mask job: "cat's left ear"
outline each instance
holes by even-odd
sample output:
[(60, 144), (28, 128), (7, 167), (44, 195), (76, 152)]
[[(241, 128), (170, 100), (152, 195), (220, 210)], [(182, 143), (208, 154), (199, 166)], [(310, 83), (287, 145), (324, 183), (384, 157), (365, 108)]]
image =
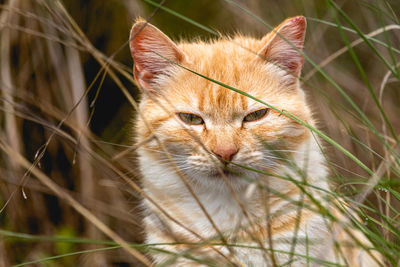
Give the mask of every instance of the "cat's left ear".
[(296, 17), (287, 19), (262, 39), (263, 47), (258, 53), (258, 56), (268, 61), (278, 65), (280, 68), (284, 69), (297, 78), (300, 75), (304, 60), (303, 56), (298, 51), (302, 51), (303, 47), (306, 30), (306, 19), (302, 16), (298, 16)]

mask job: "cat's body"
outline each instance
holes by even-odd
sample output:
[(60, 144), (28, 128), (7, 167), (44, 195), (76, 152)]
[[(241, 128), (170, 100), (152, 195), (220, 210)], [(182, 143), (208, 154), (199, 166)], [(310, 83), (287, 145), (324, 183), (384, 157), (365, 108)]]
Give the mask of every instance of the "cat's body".
[[(143, 188), (149, 198), (143, 200), (147, 211), (145, 221), (146, 243), (184, 243), (180, 245), (164, 245), (159, 248), (178, 253), (188, 253), (175, 260), (173, 266), (196, 266), (200, 263), (189, 257), (217, 260), (219, 266), (233, 264), (245, 266), (269, 266), (280, 265), (291, 260), (291, 266), (318, 266), (325, 265), (320, 260), (341, 263), (347, 262), (349, 266), (378, 266), (368, 253), (357, 246), (343, 229), (349, 229), (347, 220), (326, 201), (324, 190), (329, 191), (324, 158), (315, 137), (306, 127), (278, 111), (283, 110), (312, 125), (313, 120), (297, 78), (301, 70), (304, 58), (297, 52), (302, 49), (305, 31), (305, 20), (302, 16), (285, 21), (272, 32), (261, 40), (239, 36), (233, 39), (210, 42), (182, 43), (176, 45), (156, 28), (142, 21), (137, 22), (132, 29), (130, 45), (135, 64), (134, 71), (137, 82), (146, 92), (140, 106), (140, 113), (136, 127), (138, 142), (150, 140), (138, 149), (140, 170), (143, 176)], [(274, 109), (196, 74), (187, 69), (243, 91), (271, 105)], [(172, 259), (170, 254), (158, 253), (154, 255), (156, 264)], [(337, 222), (322, 216), (320, 205), (339, 218)], [(356, 235), (363, 245), (372, 246), (357, 231), (351, 230), (352, 235)], [(269, 175), (242, 168), (236, 164), (274, 174)], [(343, 251), (335, 250), (335, 241)], [(305, 182), (313, 186), (298, 186)], [(223, 246), (224, 242), (237, 246)], [(305, 187), (306, 195), (300, 189)], [(192, 245), (186, 243), (204, 243)], [(271, 249), (276, 251), (272, 256)]]

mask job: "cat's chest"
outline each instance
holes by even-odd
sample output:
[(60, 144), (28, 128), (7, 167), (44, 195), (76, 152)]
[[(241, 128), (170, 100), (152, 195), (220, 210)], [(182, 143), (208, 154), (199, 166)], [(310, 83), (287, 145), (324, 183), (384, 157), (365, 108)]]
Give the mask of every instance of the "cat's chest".
[[(213, 193), (209, 192), (199, 194), (198, 199), (199, 201), (189, 197), (188, 201), (182, 205), (182, 212), (187, 215), (192, 220), (192, 224), (195, 228), (205, 230), (213, 234), (215, 230), (213, 223), (217, 226), (220, 231), (229, 231), (241, 226), (246, 223), (246, 214), (252, 217), (256, 214), (260, 214), (260, 208), (251, 201), (243, 198), (237, 194), (235, 199), (230, 192), (225, 194), (220, 192)], [(213, 222), (211, 222), (209, 218), (211, 218)]]

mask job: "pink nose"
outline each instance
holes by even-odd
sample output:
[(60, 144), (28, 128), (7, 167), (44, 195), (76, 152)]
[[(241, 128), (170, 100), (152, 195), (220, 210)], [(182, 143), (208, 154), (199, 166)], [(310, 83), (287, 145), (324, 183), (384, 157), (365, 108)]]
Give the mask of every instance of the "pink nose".
[(218, 146), (213, 149), (212, 150), (213, 153), (221, 159), (223, 160), (221, 160), (225, 165), (226, 163), (226, 161), (231, 161), (235, 154), (237, 154), (238, 150), (235, 146), (231, 146), (227, 145), (229, 146)]

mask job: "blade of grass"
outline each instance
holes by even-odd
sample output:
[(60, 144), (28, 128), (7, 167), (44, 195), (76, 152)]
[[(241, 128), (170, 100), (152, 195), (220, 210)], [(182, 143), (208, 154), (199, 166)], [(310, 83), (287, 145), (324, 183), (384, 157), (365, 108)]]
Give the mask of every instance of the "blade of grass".
[[(332, 14), (334, 17), (338, 26), (338, 28), (343, 40), (344, 40), (350, 54), (361, 75), (361, 76), (369, 91), (374, 101), (385, 121), (390, 130), (391, 133), (393, 137), (396, 141), (397, 142), (399, 141), (397, 136), (390, 122), (387, 117), (387, 116), (379, 102), (374, 91), (373, 90), (368, 78), (362, 66), (349, 41), (343, 31), (342, 26), (335, 13), (333, 11)], [(358, 33), (362, 35), (361, 37), (364, 41), (368, 40), (361, 32), (356, 30), (357, 32)], [(378, 51), (374, 47), (374, 52), (379, 54), (379, 56), (381, 56)], [(326, 0), (328, 4), (329, 4), (331, 0)], [(394, 74), (396, 74), (399, 79), (400, 75), (399, 77), (395, 71)], [(370, 44), (371, 48), (372, 44)]]
[(48, 257), (42, 258), (36, 260), (25, 262), (18, 264), (10, 266), (12, 267), (20, 267), (30, 265), (39, 264), (47, 261), (54, 260), (66, 257), (79, 255), (91, 253), (100, 252), (104, 251), (113, 250), (121, 248), (121, 246), (111, 246), (113, 247), (108, 247), (92, 249), (83, 250), (74, 252), (57, 255)]
[(140, 261), (146, 266), (151, 266), (150, 261), (137, 251), (131, 248), (124, 240), (101, 221), (96, 217), (88, 210), (79, 203), (63, 190), (48, 177), (40, 171), (35, 167), (32, 168), (32, 164), (23, 157), (17, 152), (15, 151), (0, 139), (0, 149), (2, 150), (20, 165), (26, 169), (30, 169), (31, 173), (36, 176), (39, 180), (56, 194), (59, 198), (63, 199), (68, 203), (78, 212), (85, 218), (92, 222), (97, 228), (105, 234), (123, 247), (127, 252)]
[(388, 70), (390, 70), (396, 78), (400, 81), (400, 74), (395, 71), (397, 70), (393, 68), (387, 61), (376, 49), (369, 40), (361, 31), (355, 24), (352, 20), (335, 2), (331, 0), (326, 0), (327, 4), (328, 3), (338, 11), (339, 13), (345, 20), (351, 26), (370, 48), (379, 59), (384, 63)]

